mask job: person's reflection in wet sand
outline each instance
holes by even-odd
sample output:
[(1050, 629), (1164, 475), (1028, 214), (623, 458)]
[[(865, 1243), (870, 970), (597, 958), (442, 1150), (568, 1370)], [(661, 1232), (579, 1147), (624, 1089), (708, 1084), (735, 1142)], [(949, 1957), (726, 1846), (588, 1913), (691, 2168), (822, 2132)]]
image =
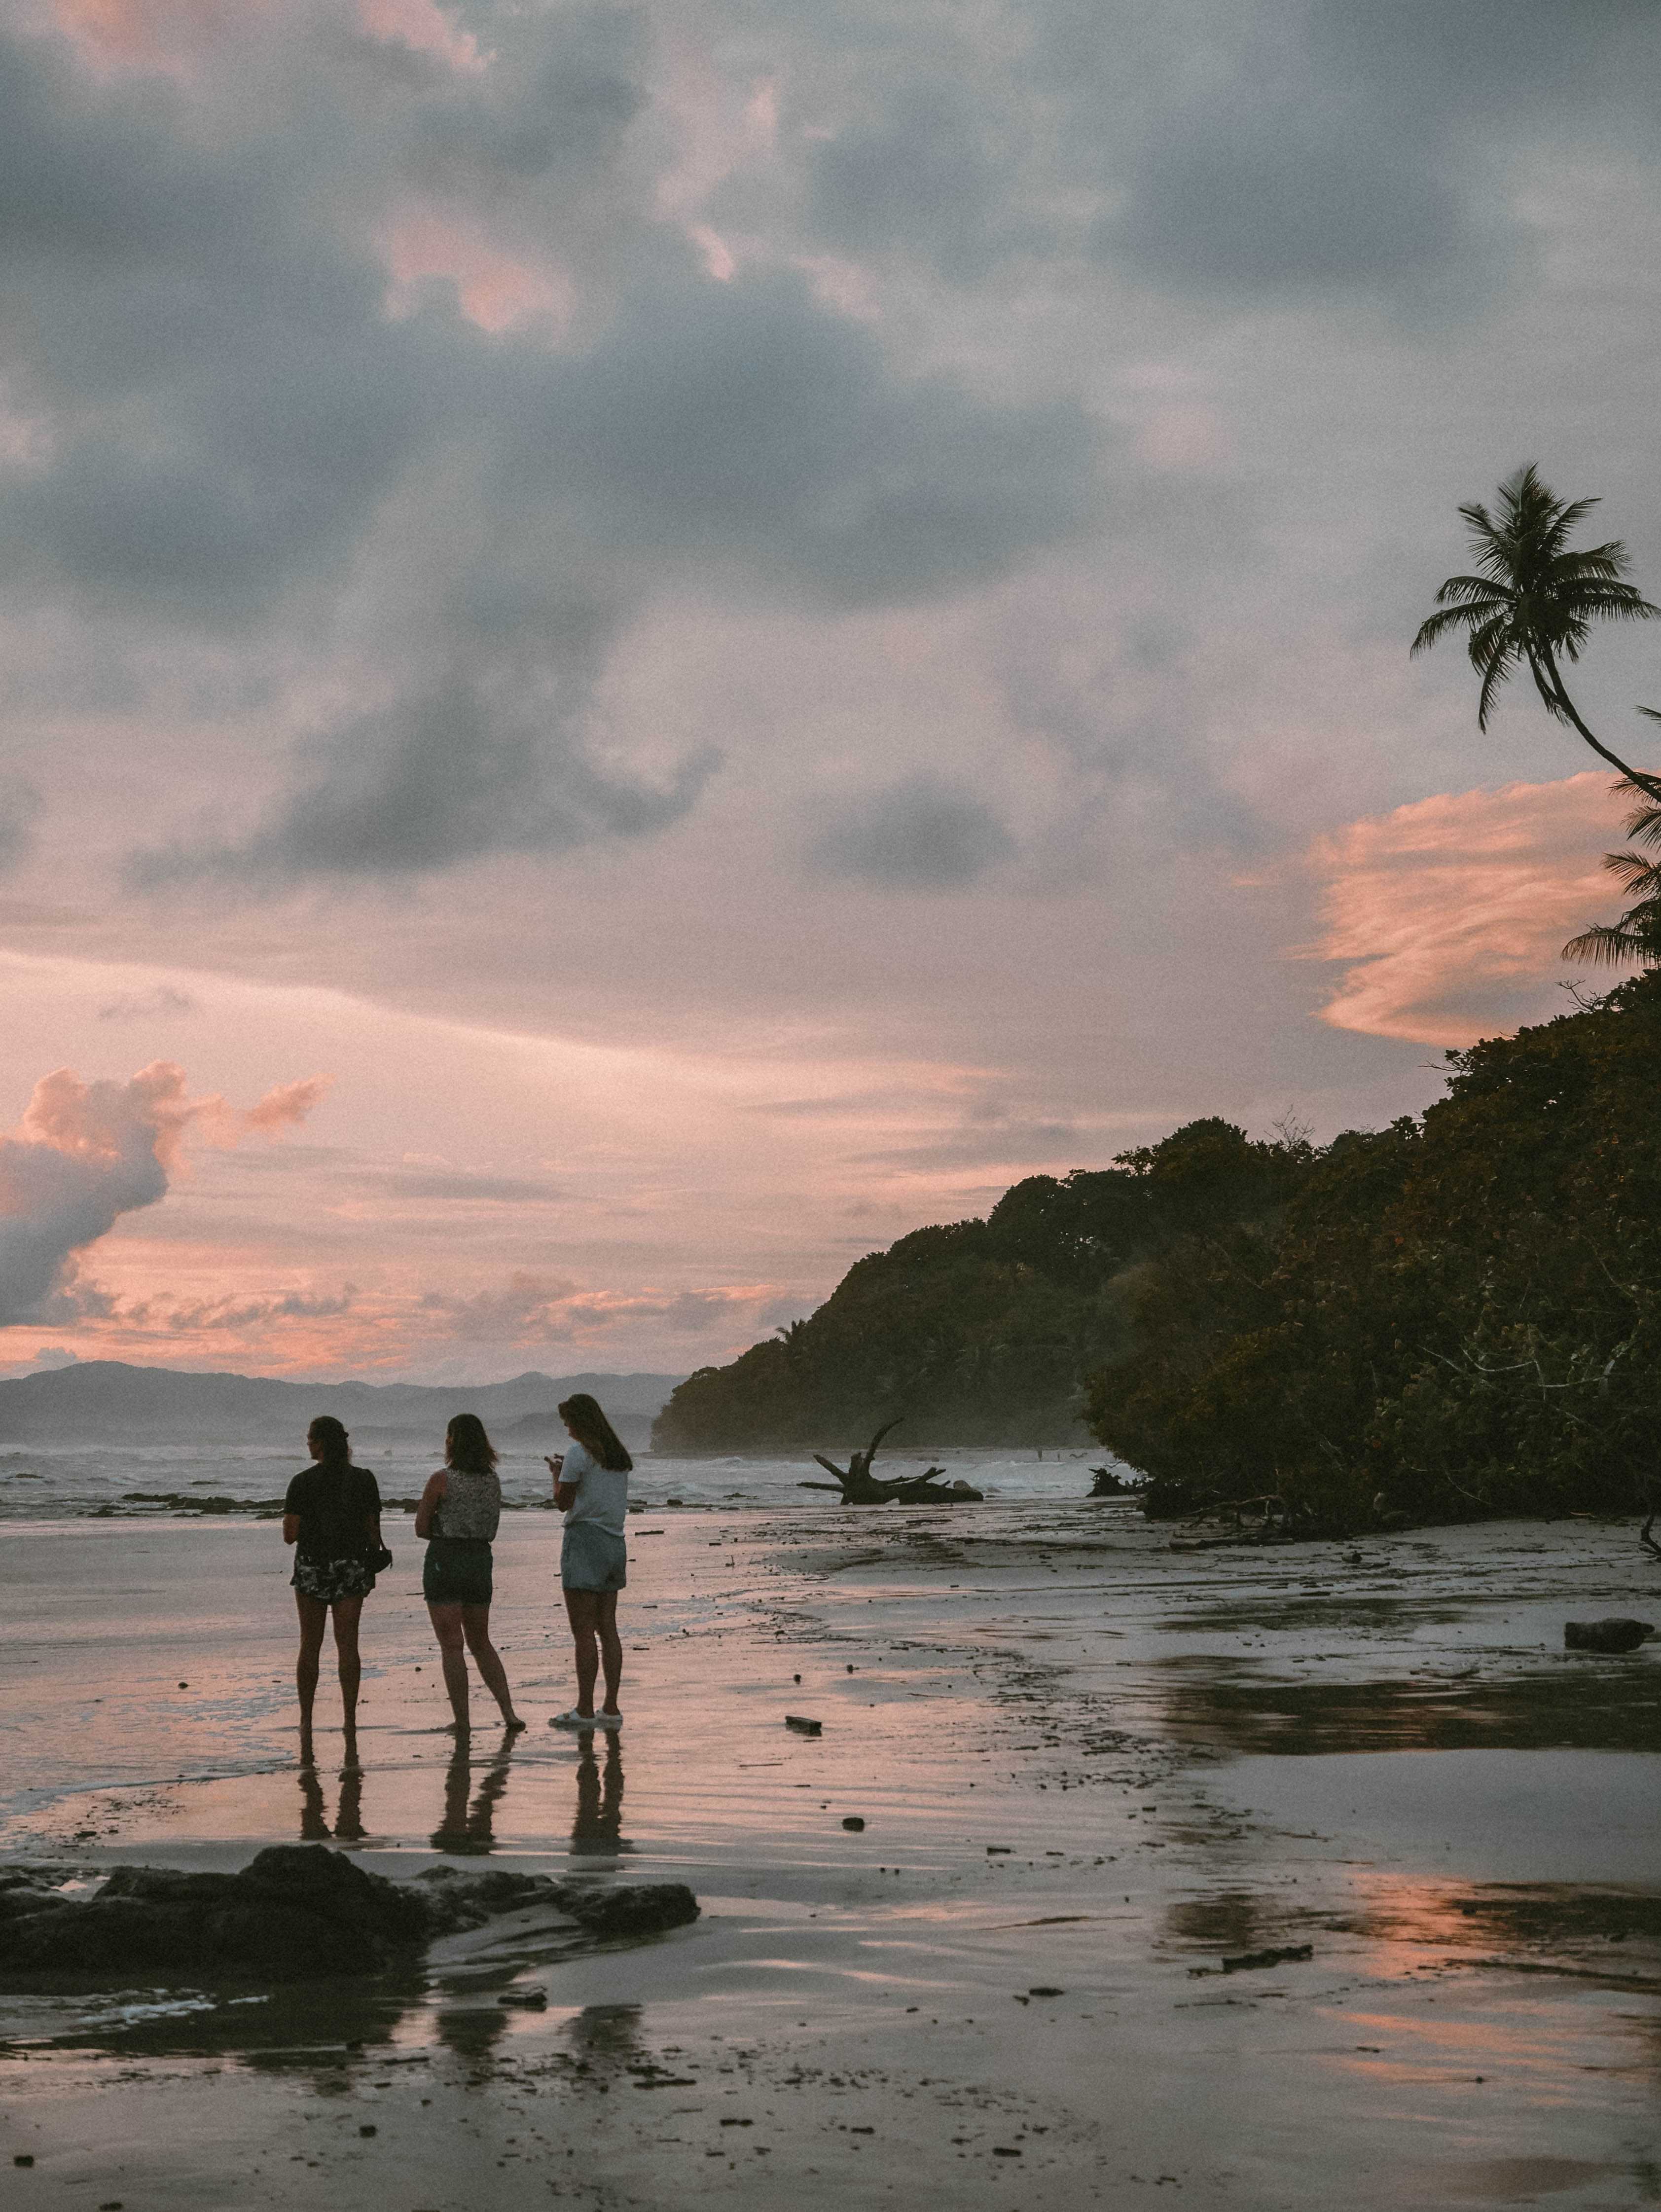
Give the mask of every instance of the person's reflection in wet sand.
[(609, 1856), (626, 1853), (632, 1848), (621, 1836), (624, 1778), (619, 1733), (604, 1730), (605, 1754), (603, 1769), (596, 1755), (596, 1732), (584, 1731), (580, 1734), (576, 1811), (571, 1836), (570, 1854)]
[(302, 1842), (326, 1842), (332, 1838), (350, 1844), (362, 1841), (365, 1833), (362, 1816), (362, 1769), (354, 1762), (341, 1770), (337, 1816), (332, 1828), (321, 1781), (314, 1765), (301, 1765), (299, 1775), (301, 1799), (300, 1836)]
[(440, 2042), (472, 2069), (472, 2081), (475, 2083), (491, 2078), (486, 2063), (509, 2025), (509, 2011), (489, 2001), (440, 2008), (436, 2024)]
[(442, 1819), (429, 1839), (433, 1849), (453, 1855), (488, 1855), (495, 1847), (493, 1832), (494, 1812), (506, 1789), (514, 1735), (506, 1734), (495, 1757), (484, 1767), (477, 1794), (472, 1794), (472, 1771), (468, 1738), (459, 1738), (447, 1770)]
[(347, 1843), (362, 1842), (365, 1833), (362, 1815), (363, 1771), (361, 1765), (354, 1762), (342, 1770), (334, 1832), (337, 1839)]
[(587, 2006), (570, 2021), (565, 2032), (578, 2073), (604, 2075), (618, 2072), (643, 2056), (639, 2033), (642, 2008), (637, 2004), (611, 2003)]

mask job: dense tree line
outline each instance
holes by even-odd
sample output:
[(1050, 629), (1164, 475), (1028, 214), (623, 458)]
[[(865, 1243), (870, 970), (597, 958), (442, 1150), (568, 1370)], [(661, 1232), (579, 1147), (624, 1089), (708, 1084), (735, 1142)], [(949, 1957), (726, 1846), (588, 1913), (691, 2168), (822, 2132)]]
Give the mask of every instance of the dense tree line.
[(1108, 1361), (1092, 1379), (1090, 1413), (1098, 1435), (1151, 1475), (1150, 1504), (1165, 1511), (1272, 1493), (1314, 1526), (1356, 1526), (1377, 1516), (1445, 1519), (1508, 1511), (1624, 1510), (1637, 1505), (1661, 1458), (1661, 975), (1651, 972), (1575, 1014), (1451, 1055), (1447, 1095), (1424, 1115), (1372, 1135), (1347, 1134), (1307, 1161), (1281, 1218), (1185, 1237), (1147, 1273), (1130, 1300), (1131, 1356)]
[(1290, 1190), (1302, 1149), (1251, 1142), (1227, 1123), (1209, 1119), (1189, 1125), (1158, 1146), (1128, 1154), (1111, 1170), (1029, 1178), (1008, 1190), (988, 1218), (920, 1230), (856, 1263), (824, 1307), (725, 1367), (700, 1370), (678, 1389), (654, 1430), (655, 1449), (681, 1452), (755, 1451), (862, 1442), (882, 1419), (904, 1415), (899, 1444), (1085, 1443), (1086, 1376), (1102, 1359), (1128, 1346), (1127, 1293), (1137, 1267), (1202, 1224), (1220, 1226), (1271, 1211)]
[(1507, 1511), (1631, 1510), (1661, 1462), (1661, 977), (1651, 972), (1569, 1015), (1449, 1057), (1447, 1094), (1422, 1116), (1317, 1149), (1294, 1138), (1262, 1144), (1220, 1120), (1199, 1121), (1104, 1170), (1025, 1180), (983, 1220), (921, 1231), (860, 1261), (818, 1312), (725, 1368), (703, 1370), (679, 1388), (657, 1425), (660, 1450), (756, 1451), (854, 1440), (897, 1412), (913, 1443), (1047, 1443), (1090, 1432), (1148, 1476), (1149, 1509), (1171, 1514), (1274, 1495), (1305, 1526), (1356, 1527), (1382, 1517), (1451, 1518)]

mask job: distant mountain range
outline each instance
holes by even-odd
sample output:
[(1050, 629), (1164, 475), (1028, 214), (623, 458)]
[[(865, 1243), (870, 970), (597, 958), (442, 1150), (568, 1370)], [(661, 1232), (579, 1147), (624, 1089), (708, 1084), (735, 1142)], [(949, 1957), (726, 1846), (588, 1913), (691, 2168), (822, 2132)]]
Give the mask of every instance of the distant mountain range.
[(668, 1374), (586, 1372), (557, 1378), (535, 1370), (490, 1385), (436, 1387), (399, 1382), (313, 1384), (230, 1373), (196, 1373), (96, 1360), (0, 1382), (0, 1443), (223, 1443), (280, 1435), (301, 1445), (310, 1419), (332, 1413), (356, 1435), (441, 1437), (445, 1424), (456, 1412), (472, 1411), (501, 1435), (525, 1443), (562, 1434), (556, 1411), (558, 1402), (581, 1390), (597, 1397), (626, 1443), (644, 1445), (654, 1419), (682, 1377)]

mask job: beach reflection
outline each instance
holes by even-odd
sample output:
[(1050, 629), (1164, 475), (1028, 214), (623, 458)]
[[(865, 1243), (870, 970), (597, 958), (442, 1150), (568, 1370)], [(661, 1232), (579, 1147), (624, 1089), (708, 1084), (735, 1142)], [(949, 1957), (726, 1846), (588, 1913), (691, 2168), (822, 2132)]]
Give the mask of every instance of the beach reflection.
[(452, 1855), (487, 1855), (495, 1849), (494, 1815), (507, 1787), (513, 1737), (505, 1735), (496, 1753), (483, 1769), (476, 1794), (472, 1789), (472, 1766), (470, 1744), (465, 1739), (458, 1742), (447, 1768), (442, 1817), (429, 1839), (433, 1849)]
[(315, 1765), (302, 1765), (299, 1776), (301, 1801), (300, 1836), (301, 1842), (326, 1842), (333, 1838), (347, 1844), (362, 1841), (365, 1832), (362, 1817), (362, 1769), (354, 1763), (343, 1768), (339, 1778), (337, 1813), (332, 1826), (321, 1780)]
[[(576, 1811), (571, 1834), (570, 1850), (573, 1856), (624, 1855), (634, 1848), (621, 1834), (624, 1779), (620, 1741), (617, 1731), (583, 1732), (579, 1738)], [(604, 1763), (598, 1753), (596, 1737), (604, 1737)]]
[[(1652, 1751), (1655, 1741), (1655, 1706), (1647, 1672), (1621, 1662), (1504, 1675), (1462, 1659), (1393, 1678), (1312, 1680), (1301, 1671), (1274, 1674), (1259, 1661), (1225, 1662), (1210, 1655), (1184, 1654), (1154, 1663), (1149, 1716), (1174, 1740), (1244, 1752), (1305, 1755), (1340, 1753), (1478, 1749)], [(1282, 1666), (1295, 1669), (1300, 1652), (1289, 1640), (1280, 1656)]]
[(638, 2004), (614, 2003), (587, 2006), (569, 2021), (566, 2033), (577, 2073), (606, 2075), (638, 2065), (644, 2055), (640, 2039), (642, 2008)]

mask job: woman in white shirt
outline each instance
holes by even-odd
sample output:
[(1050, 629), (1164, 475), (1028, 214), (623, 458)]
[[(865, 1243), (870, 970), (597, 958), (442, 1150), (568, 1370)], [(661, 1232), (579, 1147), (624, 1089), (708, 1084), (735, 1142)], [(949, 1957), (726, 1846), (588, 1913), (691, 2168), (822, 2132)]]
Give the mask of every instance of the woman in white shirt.
[[(565, 1454), (546, 1460), (554, 1477), (554, 1504), (566, 1514), (560, 1568), (564, 1598), (574, 1638), (578, 1696), (575, 1706), (556, 1717), (551, 1724), (576, 1729), (618, 1728), (623, 1719), (618, 1704), (623, 1654), (616, 1624), (617, 1595), (626, 1584), (625, 1521), (631, 1459), (595, 1399), (582, 1392), (561, 1403), (557, 1410), (574, 1443)], [(599, 1712), (594, 1707), (595, 1680), (603, 1669), (605, 1697)]]

